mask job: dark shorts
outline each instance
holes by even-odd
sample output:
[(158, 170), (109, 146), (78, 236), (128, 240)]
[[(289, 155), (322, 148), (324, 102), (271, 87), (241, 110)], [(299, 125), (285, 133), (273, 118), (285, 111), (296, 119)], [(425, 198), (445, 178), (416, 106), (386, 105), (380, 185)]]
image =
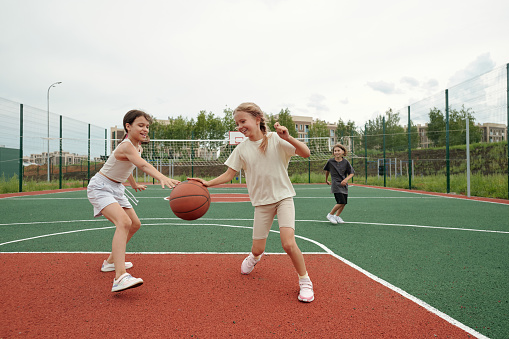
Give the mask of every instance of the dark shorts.
[(334, 193), (334, 196), (337, 203), (338, 204), (346, 205), (347, 203), (348, 194), (338, 193)]

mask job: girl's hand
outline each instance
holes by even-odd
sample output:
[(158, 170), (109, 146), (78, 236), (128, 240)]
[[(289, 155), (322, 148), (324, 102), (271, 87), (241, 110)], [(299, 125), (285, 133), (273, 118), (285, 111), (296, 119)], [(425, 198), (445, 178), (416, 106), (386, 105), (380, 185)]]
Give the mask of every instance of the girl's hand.
[(187, 178), (188, 180), (192, 180), (197, 181), (204, 185), (206, 187), (210, 186), (209, 185), (209, 182), (204, 180), (200, 178)]
[(287, 140), (289, 139), (289, 135), (288, 130), (285, 126), (280, 125), (277, 121), (274, 125), (274, 127), (277, 133), (282, 139)]
[(145, 190), (148, 187), (145, 185), (143, 185), (136, 183), (135, 184), (131, 186), (136, 192), (139, 191)]
[(172, 179), (168, 177), (164, 177), (164, 179), (160, 181), (162, 188), (164, 189), (166, 185), (169, 188), (174, 188), (178, 183), (179, 185), (180, 181), (173, 179)]
[(327, 185), (331, 185), (331, 182), (327, 180), (326, 181)]
[(347, 183), (349, 183), (345, 180), (344, 179), (341, 183), (342, 186), (347, 186)]

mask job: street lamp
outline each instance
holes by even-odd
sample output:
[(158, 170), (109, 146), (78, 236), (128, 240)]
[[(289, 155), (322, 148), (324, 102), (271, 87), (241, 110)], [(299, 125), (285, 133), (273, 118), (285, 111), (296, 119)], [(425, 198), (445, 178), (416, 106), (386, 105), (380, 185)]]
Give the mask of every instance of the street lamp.
[(50, 152), (49, 154), (50, 146), (50, 118), (49, 97), (49, 93), (51, 88), (57, 86), (55, 85), (60, 84), (63, 82), (56, 82), (49, 86), (47, 93), (47, 144), (47, 181), (50, 182)]

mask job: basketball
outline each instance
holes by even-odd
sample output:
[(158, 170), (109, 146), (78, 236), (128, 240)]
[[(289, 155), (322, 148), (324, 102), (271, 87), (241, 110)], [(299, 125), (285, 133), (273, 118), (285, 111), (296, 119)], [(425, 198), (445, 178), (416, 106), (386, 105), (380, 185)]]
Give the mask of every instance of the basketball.
[(184, 220), (195, 220), (203, 216), (208, 211), (210, 204), (210, 195), (208, 189), (198, 181), (191, 180), (189, 181), (185, 181), (180, 183), (172, 189), (169, 199), (170, 208), (176, 216)]

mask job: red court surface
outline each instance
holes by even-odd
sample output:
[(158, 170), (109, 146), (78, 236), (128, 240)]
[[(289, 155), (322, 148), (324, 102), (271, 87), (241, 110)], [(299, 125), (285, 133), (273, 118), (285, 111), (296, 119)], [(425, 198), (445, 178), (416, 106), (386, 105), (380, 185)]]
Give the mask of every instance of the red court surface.
[(288, 255), (266, 255), (250, 275), (240, 275), (240, 263), (246, 255), (232, 254), (128, 254), (127, 259), (135, 265), (129, 271), (133, 276), (143, 278), (145, 282), (141, 287), (117, 293), (110, 293), (114, 272), (102, 273), (99, 268), (106, 254), (20, 254), (0, 253), (1, 275), (1, 313), (0, 338), (25, 337), (170, 338), (213, 338), (236, 337), (260, 338), (297, 337), (322, 338), (472, 338), (473, 336), (331, 256), (326, 254), (306, 254), (305, 259), (314, 287), (316, 300), (311, 303), (298, 302), (298, 280)]

